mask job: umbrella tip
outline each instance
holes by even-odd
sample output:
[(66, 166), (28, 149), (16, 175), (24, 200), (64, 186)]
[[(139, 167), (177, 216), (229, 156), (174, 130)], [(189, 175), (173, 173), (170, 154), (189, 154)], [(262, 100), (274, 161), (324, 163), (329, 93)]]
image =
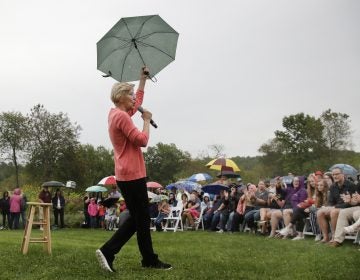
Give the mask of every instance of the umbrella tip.
[(104, 75), (101, 76), (105, 78), (112, 76), (112, 75), (111, 71), (108, 71), (108, 74)]

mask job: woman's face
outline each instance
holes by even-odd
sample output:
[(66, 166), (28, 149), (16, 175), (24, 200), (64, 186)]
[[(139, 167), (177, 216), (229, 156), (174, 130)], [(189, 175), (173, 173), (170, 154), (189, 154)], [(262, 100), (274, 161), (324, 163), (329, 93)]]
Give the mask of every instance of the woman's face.
[(322, 180), (320, 180), (317, 185), (317, 188), (319, 192), (323, 192), (325, 188), (324, 181)]
[(298, 177), (295, 177), (293, 180), (293, 184), (294, 188), (298, 188), (300, 186), (300, 182)]
[(316, 184), (315, 180), (313, 176), (312, 175), (309, 179), (309, 185), (313, 188), (315, 188)]

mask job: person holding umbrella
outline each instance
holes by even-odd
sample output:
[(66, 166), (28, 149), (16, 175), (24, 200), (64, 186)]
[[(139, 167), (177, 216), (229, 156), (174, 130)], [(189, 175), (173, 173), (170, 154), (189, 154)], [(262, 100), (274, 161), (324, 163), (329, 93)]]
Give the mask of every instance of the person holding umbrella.
[(64, 228), (64, 215), (65, 199), (61, 192), (60, 188), (57, 188), (55, 194), (52, 199), (53, 209), (54, 217), (55, 221), (54, 224), (57, 229), (59, 225), (58, 221), (60, 215), (60, 224), (61, 228)]
[(129, 213), (119, 227), (112, 237), (100, 248), (96, 251), (96, 255), (101, 266), (105, 271), (114, 272), (113, 263), (115, 256), (136, 231), (138, 245), (142, 258), (141, 265), (146, 268), (167, 269), (171, 269), (172, 265), (161, 262), (156, 254), (154, 253), (150, 231), (150, 220), (148, 208), (148, 198), (146, 180), (146, 170), (141, 147), (146, 147), (149, 140), (150, 122), (152, 115), (150, 112), (144, 109), (142, 113), (143, 123), (143, 127), (142, 131), (136, 128), (131, 118), (142, 103), (147, 75), (150, 70), (146, 67), (142, 67), (138, 89), (136, 93), (136, 99), (134, 96), (134, 85), (126, 83), (115, 83), (111, 92), (111, 99), (115, 106), (110, 111), (108, 116), (109, 134), (114, 150), (115, 173), (117, 184), (125, 200)]

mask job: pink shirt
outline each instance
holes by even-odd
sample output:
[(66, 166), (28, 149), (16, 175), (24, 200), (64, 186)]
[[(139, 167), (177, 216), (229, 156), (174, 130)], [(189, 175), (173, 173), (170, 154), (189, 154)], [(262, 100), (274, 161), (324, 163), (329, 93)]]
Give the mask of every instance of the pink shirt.
[(90, 202), (90, 204), (88, 206), (88, 214), (93, 217), (97, 216), (98, 210), (98, 206), (99, 205), (95, 204), (95, 202)]
[(131, 117), (137, 110), (137, 109), (142, 103), (144, 92), (139, 89), (136, 94), (136, 100), (134, 110), (127, 112), (123, 111), (118, 108), (112, 108), (109, 113), (108, 118), (108, 128), (109, 134), (114, 150), (115, 176), (118, 181), (130, 181), (146, 177), (146, 172), (144, 160), (141, 147), (146, 147), (149, 139), (149, 135), (137, 129), (132, 121)]
[(21, 205), (21, 201), (22, 197), (20, 195), (14, 194), (10, 197), (10, 212), (13, 213), (17, 213), (21, 212), (20, 205)]

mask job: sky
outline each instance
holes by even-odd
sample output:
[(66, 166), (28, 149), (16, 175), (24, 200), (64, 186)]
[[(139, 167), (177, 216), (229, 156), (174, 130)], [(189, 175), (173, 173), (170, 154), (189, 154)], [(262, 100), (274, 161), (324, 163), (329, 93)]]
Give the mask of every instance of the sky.
[[(151, 111), (159, 127), (151, 130), (149, 146), (154, 146), (160, 142), (167, 144), (173, 143), (180, 149), (188, 152), (194, 157), (211, 154), (211, 145), (222, 145), (226, 157), (259, 155), (258, 148), (273, 138), (275, 130), (283, 130), (282, 119), (286, 116), (302, 112), (318, 118), (326, 109), (350, 115), (354, 149), (360, 152), (360, 0), (232, 0), (218, 1), (122, 0), (85, 1), (77, 0), (34, 0), (30, 1), (10, 0), (0, 0), (0, 112), (17, 111), (26, 115), (35, 104), (43, 104), (50, 113), (66, 112), (72, 122), (82, 126), (80, 143), (111, 148), (107, 130), (107, 114), (112, 105), (109, 97), (112, 84), (116, 81), (111, 78), (103, 78), (101, 72), (96, 69), (96, 44), (107, 31), (122, 17), (158, 14), (179, 33), (176, 59), (157, 75), (157, 83), (147, 82), (143, 107)], [(142, 129), (142, 120), (139, 113), (132, 117), (136, 125)]]

